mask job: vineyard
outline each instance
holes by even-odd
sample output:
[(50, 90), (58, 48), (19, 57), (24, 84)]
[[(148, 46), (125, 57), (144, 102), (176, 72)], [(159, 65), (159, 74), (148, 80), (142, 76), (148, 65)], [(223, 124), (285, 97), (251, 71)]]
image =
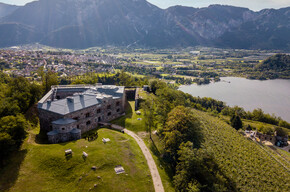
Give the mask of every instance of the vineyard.
[[(233, 183), (238, 191), (251, 191), (255, 192), (260, 191), (290, 191), (290, 174), (288, 170), (273, 158), (269, 149), (265, 149), (252, 141), (245, 138), (229, 125), (215, 117), (210, 116), (206, 113), (195, 110), (192, 111), (200, 121), (203, 128), (204, 140), (203, 145), (214, 157), (221, 170)], [(285, 162), (284, 158), (284, 164), (289, 164), (289, 162)]]

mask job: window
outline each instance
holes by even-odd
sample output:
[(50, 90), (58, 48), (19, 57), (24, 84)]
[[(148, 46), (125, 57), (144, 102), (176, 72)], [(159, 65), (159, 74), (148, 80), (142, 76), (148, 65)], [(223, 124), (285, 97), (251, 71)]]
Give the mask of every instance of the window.
[(108, 104), (107, 109), (111, 109), (111, 105), (109, 105)]
[(120, 112), (120, 109), (119, 108), (115, 111)]
[(100, 122), (101, 121), (101, 117), (98, 117), (98, 121)]
[(79, 117), (74, 117), (73, 119), (78, 121), (79, 119)]
[(110, 113), (109, 111), (108, 116), (111, 116), (111, 112)]
[(91, 123), (92, 122), (88, 121), (87, 120), (86, 125), (90, 125)]
[(86, 113), (85, 117), (86, 115), (86, 118), (90, 117), (90, 113)]
[(97, 113), (101, 113), (101, 109), (97, 109)]
[(79, 125), (77, 125), (77, 129), (79, 129)]
[(118, 102), (117, 101), (116, 106), (119, 106), (120, 104), (120, 102)]
[(62, 128), (62, 130), (65, 130), (65, 128)]
[(59, 101), (60, 97), (61, 96), (56, 96), (56, 100), (57, 98)]

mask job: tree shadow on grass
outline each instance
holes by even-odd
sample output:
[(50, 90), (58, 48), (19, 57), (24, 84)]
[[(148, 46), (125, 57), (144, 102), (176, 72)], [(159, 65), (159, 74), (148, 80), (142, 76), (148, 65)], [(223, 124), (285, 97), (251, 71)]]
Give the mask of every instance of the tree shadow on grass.
[(41, 131), (40, 129), (39, 135), (38, 133), (35, 137), (35, 143), (40, 144), (48, 144), (49, 142), (48, 143), (48, 138), (46, 132), (45, 131)]
[(13, 187), (16, 182), (19, 175), (20, 168), (22, 163), (26, 156), (27, 152), (26, 148), (25, 150), (17, 151), (18, 152), (13, 152), (8, 159), (7, 159), (2, 167), (0, 167), (0, 191), (6, 191)]
[(162, 155), (155, 144), (153, 139), (150, 139), (151, 143), (150, 144), (150, 149), (154, 155), (159, 159), (157, 160), (161, 163), (160, 164), (165, 171), (166, 173), (169, 177), (171, 181), (173, 180), (174, 172), (171, 167), (167, 162), (165, 162), (162, 156)]

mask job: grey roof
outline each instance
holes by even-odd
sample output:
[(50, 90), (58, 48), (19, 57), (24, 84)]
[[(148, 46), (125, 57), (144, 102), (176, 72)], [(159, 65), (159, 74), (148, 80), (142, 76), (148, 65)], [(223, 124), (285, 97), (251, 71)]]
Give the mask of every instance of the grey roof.
[[(96, 105), (102, 104), (102, 100), (107, 98), (111, 98), (115, 99), (122, 98), (124, 93), (124, 87), (116, 86), (96, 86), (91, 88), (90, 88), (81, 93), (82, 94), (78, 93), (75, 95), (71, 96), (64, 99), (51, 101), (52, 102), (46, 102), (38, 105), (38, 108), (56, 113), (63, 115), (64, 115)], [(70, 91), (72, 90), (70, 89), (66, 89)]]
[(47, 133), (48, 136), (53, 136), (58, 134), (58, 131), (56, 130), (54, 130)]
[(63, 99), (54, 101), (53, 100), (50, 104), (46, 102), (47, 103), (43, 103), (43, 105), (39, 108), (46, 110), (56, 113), (64, 115), (76, 111), (92, 106), (97, 105), (101, 103), (102, 102), (95, 97), (97, 96), (91, 95), (86, 95), (80, 96), (82, 95), (78, 95), (70, 97), (72, 100), (67, 99)]
[(82, 131), (80, 130), (75, 128), (70, 131), (70, 132), (74, 134), (80, 133)]
[(63, 119), (62, 117), (62, 119), (58, 119), (58, 120), (52, 122), (52, 124), (61, 125), (65, 125), (70, 124), (76, 122), (76, 120), (68, 118)]

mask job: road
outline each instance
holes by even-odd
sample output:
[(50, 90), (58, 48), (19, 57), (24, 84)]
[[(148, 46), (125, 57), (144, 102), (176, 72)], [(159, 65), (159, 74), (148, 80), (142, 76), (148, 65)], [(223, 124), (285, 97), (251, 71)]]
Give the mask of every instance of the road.
[(148, 166), (151, 173), (154, 186), (155, 190), (155, 192), (164, 192), (164, 189), (161, 178), (158, 171), (157, 167), (153, 158), (150, 152), (145, 144), (142, 139), (133, 132), (126, 129), (124, 129), (124, 132), (134, 138), (140, 147), (147, 161)]

